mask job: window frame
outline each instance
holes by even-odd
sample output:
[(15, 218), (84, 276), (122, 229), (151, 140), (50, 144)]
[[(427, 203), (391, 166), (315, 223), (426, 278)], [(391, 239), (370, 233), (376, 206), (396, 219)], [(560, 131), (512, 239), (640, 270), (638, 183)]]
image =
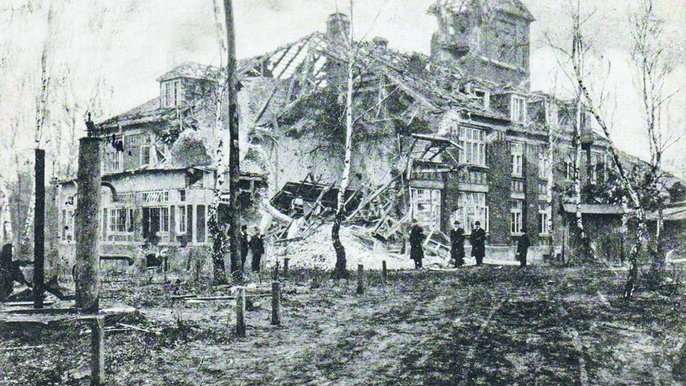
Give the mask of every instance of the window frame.
[(454, 221), (455, 219), (459, 220), (465, 229), (465, 234), (471, 234), (472, 227), (474, 222), (480, 221), (483, 229), (487, 232), (489, 231), (489, 208), (487, 204), (487, 197), (486, 193), (480, 192), (467, 192), (459, 192), (458, 199), (458, 207), (452, 215)]
[(523, 225), (523, 200), (513, 200), (510, 209), (510, 215), (511, 213), (510, 222), (510, 231), (511, 235), (515, 236), (522, 235)]
[[(486, 133), (485, 130), (469, 127), (458, 127), (458, 142), (463, 148), (458, 152), (460, 164), (461, 163), (485, 167), (487, 163), (486, 157), (487, 149)], [(475, 160), (477, 162), (470, 162)]]
[(524, 144), (521, 142), (510, 142), (511, 156), (511, 169), (512, 167), (511, 175), (515, 177), (523, 177), (523, 166)]
[(526, 123), (527, 119), (527, 101), (525, 97), (517, 94), (512, 94), (510, 101), (510, 117), (512, 122), (521, 123)]

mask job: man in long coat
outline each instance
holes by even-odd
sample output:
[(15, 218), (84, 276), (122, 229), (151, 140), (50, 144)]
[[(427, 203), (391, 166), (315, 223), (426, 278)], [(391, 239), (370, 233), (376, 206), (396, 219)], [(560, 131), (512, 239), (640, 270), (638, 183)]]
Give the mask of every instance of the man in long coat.
[(518, 259), (520, 262), (520, 267), (525, 267), (527, 264), (527, 257), (528, 249), (530, 245), (530, 240), (525, 229), (522, 235), (518, 240), (517, 247), (517, 251)]
[(485, 255), (485, 246), (486, 234), (485, 230), (480, 227), (480, 222), (476, 220), (475, 226), (471, 234), (470, 241), (472, 248), (471, 256), (475, 257), (477, 266), (481, 266), (483, 263), (483, 259)]
[(264, 246), (264, 240), (262, 235), (259, 230), (260, 229), (255, 228), (255, 233), (250, 240), (249, 244), (252, 254), (252, 272), (259, 272), (261, 265), (261, 258), (265, 251)]
[(453, 229), (451, 229), (449, 236), (450, 236), (451, 246), (451, 257), (456, 267), (461, 267), (464, 263), (464, 258), (465, 254), (464, 247), (464, 242), (465, 238), (464, 233), (464, 229), (460, 227), (459, 221), (455, 221)]
[(422, 269), (422, 262), (424, 255), (423, 248), (422, 244), (425, 238), (423, 229), (417, 222), (413, 220), (413, 224), (411, 229), (409, 238), (410, 244), (410, 258), (414, 261), (415, 265), (415, 269)]

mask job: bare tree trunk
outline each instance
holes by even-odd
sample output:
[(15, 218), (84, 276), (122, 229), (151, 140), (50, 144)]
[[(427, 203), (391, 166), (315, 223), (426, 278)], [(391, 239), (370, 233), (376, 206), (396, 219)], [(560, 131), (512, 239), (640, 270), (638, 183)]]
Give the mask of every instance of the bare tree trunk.
[(236, 70), (237, 60), (236, 62), (234, 23), (233, 17), (232, 0), (224, 0), (225, 11), (228, 55), (227, 68), (228, 92), (228, 118), (230, 143), (229, 148), (229, 174), (230, 178), (229, 185), (229, 234), (231, 271), (235, 280), (240, 280), (242, 276), (241, 272), (238, 268), (240, 259), (238, 241), (238, 235), (240, 228), (239, 214), (238, 187), (240, 179), (239, 156), (239, 128), (238, 105), (237, 95), (238, 89), (238, 82)]
[(349, 49), (348, 53), (347, 74), (346, 107), (346, 134), (345, 145), (344, 166), (338, 195), (337, 206), (337, 210), (332, 228), (332, 242), (336, 255), (336, 263), (334, 271), (334, 277), (339, 278), (349, 278), (349, 273), (347, 270), (347, 262), (345, 249), (341, 241), (339, 232), (341, 224), (344, 218), (345, 208), (345, 193), (349, 185), (352, 156), (353, 109), (353, 86), (354, 66), (353, 31), (353, 4), (351, 0), (350, 5), (350, 25), (348, 41)]

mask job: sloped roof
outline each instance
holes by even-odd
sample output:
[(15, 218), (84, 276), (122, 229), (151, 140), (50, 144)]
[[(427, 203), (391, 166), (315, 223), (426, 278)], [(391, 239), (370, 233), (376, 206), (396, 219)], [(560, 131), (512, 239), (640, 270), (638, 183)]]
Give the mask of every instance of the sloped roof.
[(161, 82), (164, 81), (181, 78), (197, 79), (217, 81), (220, 77), (220, 70), (216, 67), (195, 63), (188, 62), (180, 65), (176, 67), (159, 77), (157, 80)]

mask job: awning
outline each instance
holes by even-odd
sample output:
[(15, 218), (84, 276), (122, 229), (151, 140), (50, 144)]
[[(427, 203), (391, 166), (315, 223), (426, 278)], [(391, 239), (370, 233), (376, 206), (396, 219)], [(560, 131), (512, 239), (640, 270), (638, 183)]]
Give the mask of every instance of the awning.
[[(580, 204), (580, 210), (582, 214), (607, 215), (621, 215), (625, 214), (625, 210), (621, 206), (617, 205), (605, 204)], [(563, 210), (568, 213), (576, 213), (576, 204), (570, 203), (563, 203)]]

